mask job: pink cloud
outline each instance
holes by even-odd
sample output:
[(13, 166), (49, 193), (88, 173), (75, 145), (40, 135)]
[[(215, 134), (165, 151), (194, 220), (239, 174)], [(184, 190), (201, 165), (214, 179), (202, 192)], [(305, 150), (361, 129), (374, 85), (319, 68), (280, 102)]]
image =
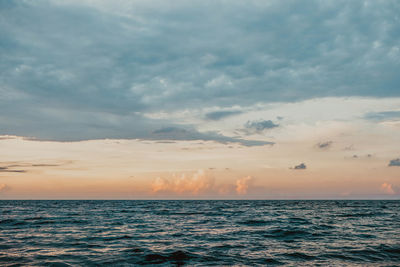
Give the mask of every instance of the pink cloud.
[(2, 192), (6, 191), (9, 187), (5, 184), (0, 184), (0, 192)]
[(393, 187), (393, 185), (385, 182), (385, 183), (382, 184), (380, 188), (382, 192), (386, 193), (384, 194), (388, 194), (392, 195), (396, 194), (396, 188)]

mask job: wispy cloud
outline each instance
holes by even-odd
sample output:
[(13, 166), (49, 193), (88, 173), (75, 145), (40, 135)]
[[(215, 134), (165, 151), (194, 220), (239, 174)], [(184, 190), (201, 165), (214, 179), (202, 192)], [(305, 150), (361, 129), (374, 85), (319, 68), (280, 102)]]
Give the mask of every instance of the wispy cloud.
[(152, 132), (146, 139), (163, 140), (192, 140), (215, 141), (221, 143), (238, 143), (245, 146), (252, 146), (273, 145), (273, 142), (253, 140), (249, 140), (238, 138), (225, 136), (215, 132), (199, 132), (194, 129), (187, 129), (176, 127), (163, 127)]
[(15, 169), (11, 167), (0, 167), (0, 173), (3, 172), (7, 172), (20, 173), (24, 173), (28, 171), (20, 169)]
[(205, 114), (205, 118), (209, 120), (219, 120), (236, 115), (243, 113), (242, 111), (236, 110), (220, 110), (222, 111), (218, 111), (210, 112)]
[(72, 161), (57, 161), (54, 163), (36, 163), (21, 161), (15, 161), (13, 162), (0, 162), (0, 173), (7, 173), (5, 172), (12, 173), (25, 173), (35, 168), (51, 167), (55, 167), (67, 165), (72, 163)]
[(400, 120), (400, 111), (396, 110), (397, 111), (391, 111), (375, 112), (371, 112), (364, 115), (364, 118), (368, 120), (378, 121), (393, 120), (393, 119)]

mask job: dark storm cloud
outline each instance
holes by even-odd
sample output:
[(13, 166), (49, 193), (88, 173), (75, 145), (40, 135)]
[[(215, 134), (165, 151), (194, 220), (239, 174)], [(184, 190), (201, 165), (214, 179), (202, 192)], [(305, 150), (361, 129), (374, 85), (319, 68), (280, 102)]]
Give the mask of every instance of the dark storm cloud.
[[(2, 1), (0, 5), (0, 134), (19, 135), (44, 139), (65, 141), (102, 138), (145, 138), (148, 133), (154, 131), (158, 122), (145, 118), (142, 113), (155, 112), (167, 112), (193, 108), (247, 106), (259, 103), (294, 101), (327, 96), (364, 96), (381, 97), (400, 96), (399, 58), (400, 28), (398, 21), (400, 1), (247, 1), (129, 1), (110, 4), (106, 1), (39, 1)], [(228, 113), (213, 114), (209, 119), (223, 118)]]
[(241, 111), (236, 111), (232, 110), (234, 111), (220, 111), (210, 112), (205, 115), (205, 118), (209, 120), (218, 120), (235, 115), (241, 114), (243, 112)]
[(303, 163), (300, 164), (295, 166), (291, 169), (299, 170), (303, 170), (307, 168), (305, 164)]
[(330, 146), (331, 148), (331, 146), (333, 142), (331, 141), (327, 141), (325, 142), (321, 142), (316, 145), (317, 148), (322, 149), (328, 149)]
[(391, 160), (390, 161), (388, 165), (389, 167), (396, 166), (400, 166), (400, 158), (395, 159)]

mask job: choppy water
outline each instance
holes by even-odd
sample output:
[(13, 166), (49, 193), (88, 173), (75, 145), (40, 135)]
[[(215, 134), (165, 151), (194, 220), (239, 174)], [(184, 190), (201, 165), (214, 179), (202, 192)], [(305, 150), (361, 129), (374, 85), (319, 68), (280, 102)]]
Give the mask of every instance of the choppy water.
[(400, 266), (400, 201), (0, 201), (0, 266), (33, 265), (67, 266), (118, 265), (158, 264), (163, 265), (287, 265), (291, 266), (314, 265), (323, 265), (340, 266), (347, 265)]

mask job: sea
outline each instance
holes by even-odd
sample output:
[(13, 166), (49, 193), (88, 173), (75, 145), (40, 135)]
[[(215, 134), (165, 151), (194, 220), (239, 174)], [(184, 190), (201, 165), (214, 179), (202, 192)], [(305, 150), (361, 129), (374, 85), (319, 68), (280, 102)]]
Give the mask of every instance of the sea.
[(400, 266), (400, 201), (320, 200), (209, 200), (105, 200), (41, 200), (37, 201), (4, 200), (0, 202), (0, 266), (197, 266)]

